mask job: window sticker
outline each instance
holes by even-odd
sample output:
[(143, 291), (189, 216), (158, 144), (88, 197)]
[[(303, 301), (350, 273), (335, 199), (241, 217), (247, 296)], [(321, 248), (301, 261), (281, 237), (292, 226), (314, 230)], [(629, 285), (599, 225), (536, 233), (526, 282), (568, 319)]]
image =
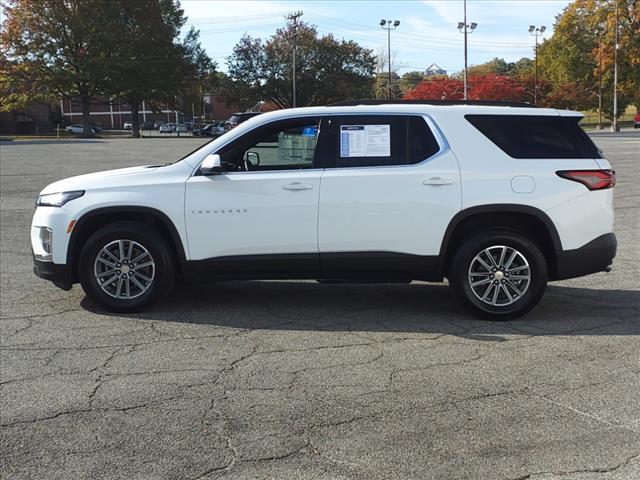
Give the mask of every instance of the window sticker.
[(390, 124), (384, 125), (342, 125), (340, 135), (340, 157), (390, 157)]

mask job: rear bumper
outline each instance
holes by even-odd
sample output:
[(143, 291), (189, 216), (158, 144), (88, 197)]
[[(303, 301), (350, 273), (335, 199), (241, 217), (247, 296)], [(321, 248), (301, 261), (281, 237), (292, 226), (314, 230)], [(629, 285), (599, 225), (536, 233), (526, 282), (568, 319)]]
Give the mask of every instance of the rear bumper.
[(51, 262), (41, 261), (34, 258), (34, 272), (37, 276), (46, 280), (52, 281), (54, 285), (64, 290), (70, 290), (72, 287), (72, 281), (71, 272), (69, 266), (67, 265), (56, 264)]
[(560, 280), (578, 277), (602, 271), (608, 271), (616, 254), (617, 246), (617, 241), (614, 233), (610, 233), (598, 237), (585, 245), (577, 249), (557, 252), (557, 274), (553, 280)]

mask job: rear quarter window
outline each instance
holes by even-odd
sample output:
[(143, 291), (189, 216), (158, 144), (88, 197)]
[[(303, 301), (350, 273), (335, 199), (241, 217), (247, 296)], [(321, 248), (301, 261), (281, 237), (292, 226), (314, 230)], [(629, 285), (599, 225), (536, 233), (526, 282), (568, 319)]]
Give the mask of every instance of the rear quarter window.
[(469, 114), (464, 117), (477, 129), (497, 146), (511, 157), (519, 159), (563, 159), (602, 158), (600, 152), (588, 136), (578, 124), (580, 117), (543, 116), (525, 115), (475, 115)]

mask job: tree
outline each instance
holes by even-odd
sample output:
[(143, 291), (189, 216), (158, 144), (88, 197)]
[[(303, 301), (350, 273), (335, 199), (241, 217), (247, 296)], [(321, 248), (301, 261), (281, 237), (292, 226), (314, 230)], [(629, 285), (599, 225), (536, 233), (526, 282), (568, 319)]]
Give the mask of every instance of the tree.
[(510, 65), (502, 58), (495, 57), (489, 61), (482, 64), (477, 65), (473, 65), (468, 68), (468, 75), (484, 75), (492, 73), (493, 74), (505, 75), (510, 73)]
[(401, 76), (400, 83), (400, 88), (403, 94), (413, 89), (421, 82), (425, 79), (425, 74), (420, 71), (410, 71), (405, 73)]
[(556, 19), (553, 36), (541, 45), (538, 52), (542, 74), (553, 83), (555, 88), (553, 96), (560, 99), (563, 85), (579, 83), (581, 91), (589, 101), (585, 108), (596, 108), (600, 82), (600, 71), (602, 71), (603, 95), (603, 109), (606, 116), (612, 119), (613, 65), (615, 34), (615, 6), (618, 5), (618, 30), (619, 34), (618, 65), (619, 92), (618, 99), (618, 115), (622, 114), (629, 103), (633, 102), (636, 106), (640, 106), (640, 14), (640, 3), (636, 0), (577, 0), (565, 8)]
[(1, 38), (1, 44), (12, 64), (12, 69), (21, 76), (14, 81), (19, 82), (14, 91), (21, 91), (24, 95), (23, 100), (37, 96), (51, 98), (57, 96), (80, 97), (85, 134), (90, 134), (90, 99), (101, 92), (109, 82), (115, 60), (111, 54), (116, 38), (111, 35), (111, 21), (114, 17), (114, 3), (97, 0), (38, 0), (7, 0)]
[[(470, 100), (522, 101), (526, 99), (524, 89), (517, 81), (504, 75), (487, 74), (469, 76), (468, 83)], [(448, 100), (459, 100), (463, 98), (463, 81), (456, 79), (442, 78), (426, 79), (405, 95), (405, 99)]]
[[(390, 59), (388, 51), (385, 47), (379, 47), (375, 54), (375, 63), (376, 61), (375, 73), (374, 96), (378, 99), (397, 99), (402, 96), (402, 92), (400, 84), (400, 78), (398, 71), (401, 67), (398, 57), (398, 52), (392, 49)], [(391, 80), (389, 83), (389, 65), (391, 65)]]
[(216, 67), (199, 44), (199, 32), (191, 27), (183, 41), (179, 39), (181, 29), (186, 21), (183, 10), (172, 0), (111, 0), (116, 6), (118, 13), (112, 33), (118, 37), (117, 47), (114, 53), (119, 60), (115, 68), (116, 73), (106, 89), (111, 96), (124, 99), (131, 108), (132, 136), (138, 136), (140, 127), (139, 111), (143, 101), (151, 99), (175, 105), (177, 95), (195, 84), (203, 84)]
[(486, 75), (474, 75), (469, 78), (469, 95), (472, 100), (518, 101), (522, 101), (526, 100), (524, 87), (520, 85), (518, 81), (505, 75), (499, 75), (491, 73)]
[(26, 63), (20, 63), (7, 59), (3, 52), (0, 52), (0, 112), (7, 112), (26, 108), (33, 101), (40, 101), (47, 102), (50, 98), (45, 89), (37, 82), (38, 77), (31, 69), (31, 65)]
[(399, 99), (402, 95), (402, 91), (400, 85), (400, 77), (396, 72), (392, 71), (391, 74), (391, 88), (389, 91), (389, 79), (388, 72), (384, 72), (376, 74), (375, 79), (374, 94), (376, 99), (385, 99), (389, 98), (394, 99)]
[(230, 82), (227, 82), (227, 88), (231, 88), (232, 96), (243, 98), (246, 103), (250, 97), (254, 103), (261, 100), (267, 100), (282, 108), (286, 108), (292, 106), (292, 50), (295, 38), (296, 50), (297, 105), (321, 105), (345, 99), (371, 97), (373, 90), (375, 60), (371, 51), (363, 48), (353, 41), (337, 41), (331, 34), (319, 37), (315, 28), (305, 23), (298, 23), (297, 28), (291, 25), (279, 30), (267, 41), (245, 35), (234, 48), (232, 55), (227, 59)]
[(113, 18), (109, 19), (110, 33), (117, 41), (113, 42), (111, 55), (115, 60), (108, 79), (101, 92), (113, 98), (122, 98), (131, 108), (132, 136), (138, 136), (140, 128), (139, 111), (143, 101), (151, 99), (175, 105), (177, 96), (188, 86), (196, 82), (201, 82), (215, 67), (200, 45), (198, 32), (192, 28), (181, 42), (180, 31), (186, 21), (183, 10), (172, 0), (110, 0)]
[(461, 80), (442, 77), (427, 79), (418, 84), (414, 89), (407, 92), (404, 98), (411, 100), (459, 100), (463, 99), (463, 83)]

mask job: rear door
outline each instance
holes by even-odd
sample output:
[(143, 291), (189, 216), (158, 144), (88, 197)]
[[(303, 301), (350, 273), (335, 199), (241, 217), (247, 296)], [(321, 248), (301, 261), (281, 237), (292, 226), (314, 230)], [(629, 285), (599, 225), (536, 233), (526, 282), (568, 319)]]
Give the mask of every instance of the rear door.
[(446, 227), (461, 205), (460, 173), (456, 159), (430, 119), (422, 116), (392, 115), (341, 116), (337, 115), (327, 120), (322, 133), (323, 148), (330, 148), (333, 161), (323, 173), (320, 197), (318, 240), (323, 271), (328, 278), (361, 277), (375, 277), (428, 278), (435, 266)]

